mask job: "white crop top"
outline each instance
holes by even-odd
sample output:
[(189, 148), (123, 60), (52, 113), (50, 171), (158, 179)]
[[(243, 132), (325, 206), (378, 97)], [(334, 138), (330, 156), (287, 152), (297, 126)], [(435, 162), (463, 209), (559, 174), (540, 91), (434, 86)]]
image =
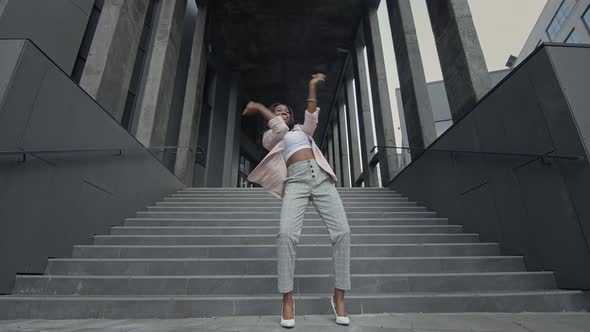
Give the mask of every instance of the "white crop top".
[(287, 161), (289, 157), (299, 150), (307, 148), (312, 148), (311, 144), (306, 133), (299, 130), (289, 131), (285, 136), (283, 140), (285, 148), (282, 153), (285, 161)]

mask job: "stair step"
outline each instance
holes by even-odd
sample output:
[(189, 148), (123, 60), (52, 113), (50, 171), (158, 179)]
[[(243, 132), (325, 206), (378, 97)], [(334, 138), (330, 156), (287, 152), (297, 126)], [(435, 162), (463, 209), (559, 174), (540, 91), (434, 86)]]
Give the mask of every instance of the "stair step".
[[(153, 318), (173, 318), (257, 315), (277, 315), (280, 308), (280, 296), (277, 292), (277, 237), (282, 201), (260, 188), (185, 188), (138, 212), (135, 218), (126, 218), (123, 225), (112, 226), (110, 235), (94, 235), (94, 245), (73, 246), (73, 258), (49, 259), (45, 275), (18, 275), (12, 296), (0, 296), (0, 319)], [(590, 310), (590, 292), (556, 290), (555, 275), (551, 272), (527, 272), (522, 256), (502, 256), (498, 243), (479, 243), (479, 234), (463, 233), (462, 226), (449, 224), (449, 220), (394, 191), (384, 188), (336, 188), (344, 204), (351, 232), (351, 290), (347, 292), (347, 308), (350, 313), (419, 312), (544, 312)], [(332, 244), (325, 224), (310, 202), (306, 211), (301, 237), (298, 245), (294, 287), (298, 315), (332, 313), (329, 301), (333, 280)]]
[[(258, 235), (252, 236), (230, 235), (217, 236), (211, 235), (189, 235), (185, 236), (175, 235), (161, 235), (157, 236), (141, 235), (96, 235), (94, 238), (94, 244), (101, 245), (183, 245), (225, 245), (236, 244), (240, 245), (255, 244), (276, 244), (276, 235)], [(377, 234), (351, 234), (351, 244), (379, 243), (388, 244), (413, 243), (471, 243), (478, 242), (479, 237), (478, 234), (461, 233), (458, 234), (449, 233), (445, 234), (391, 234), (387, 235)], [(312, 235), (309, 234), (301, 236), (299, 244), (321, 244), (330, 243), (329, 237), (325, 235)]]
[[(194, 197), (199, 198), (199, 197), (222, 198), (233, 198), (237, 199), (246, 198), (267, 198), (271, 197), (277, 198), (266, 192), (254, 193), (249, 192), (241, 193), (198, 193), (196, 192), (184, 193), (176, 193), (167, 197)], [(391, 198), (404, 197), (400, 194), (389, 192), (380, 192), (378, 193), (339, 193), (339, 197), (343, 198), (353, 199), (360, 198), (364, 199), (373, 198), (389, 199)]]
[[(192, 196), (172, 197), (167, 197), (163, 198), (163, 201), (168, 202), (213, 202), (217, 203), (222, 202), (257, 203), (282, 203), (281, 199), (269, 195), (268, 197), (261, 196), (247, 197), (222, 197), (202, 196), (190, 197)], [(357, 197), (359, 198), (340, 197), (344, 204), (351, 202), (356, 203), (372, 203), (385, 204), (399, 202), (409, 202), (408, 198), (404, 197), (381, 198), (369, 197)]]
[[(279, 219), (280, 215), (280, 212), (173, 212), (169, 211), (165, 212), (159, 211), (151, 211), (147, 212), (143, 211), (141, 212), (137, 212), (137, 217), (142, 218), (166, 218), (183, 219), (181, 218), (196, 219), (235, 218), (237, 219), (242, 218), (250, 219), (254, 218), (267, 219)], [(431, 217), (435, 217), (437, 213), (424, 211), (416, 212), (409, 212), (347, 212), (346, 214), (348, 218), (410, 218)], [(304, 214), (305, 218), (319, 217), (319, 213), (315, 212), (307, 212)]]
[[(209, 202), (195, 201), (189, 202), (167, 201), (155, 202), (156, 206), (168, 206), (191, 207), (231, 208), (281, 208), (282, 204), (282, 201), (268, 202), (269, 201), (253, 202), (244, 202), (240, 201), (225, 201)], [(383, 202), (356, 202), (350, 201), (345, 203), (345, 208), (356, 208), (360, 207), (365, 208), (373, 208), (378, 209), (382, 208), (405, 207), (413, 207), (418, 206), (416, 202), (405, 201)], [(312, 204), (310, 203), (310, 208), (313, 208)]]
[[(222, 212), (245, 213), (250, 213), (259, 212), (280, 214), (281, 206), (268, 207), (252, 206), (241, 207), (239, 206), (226, 207), (214, 206), (202, 206), (160, 205), (148, 206), (147, 211), (176, 212)], [(371, 207), (364, 207), (358, 206), (354, 207), (346, 206), (345, 211), (347, 214), (361, 212), (373, 212), (377, 213), (386, 212), (417, 212), (428, 211), (427, 208), (418, 206), (393, 206)], [(316, 209), (311, 205), (306, 209), (306, 213), (315, 213)]]
[[(275, 244), (269, 245), (245, 245), (223, 246), (217, 245), (195, 246), (74, 246), (73, 258), (275, 258), (277, 249)], [(373, 244), (351, 245), (351, 257), (427, 257), (432, 256), (436, 257), (445, 256), (496, 256), (500, 253), (498, 243), (468, 243), (466, 244)], [(332, 248), (330, 244), (297, 245), (297, 257), (302, 258), (332, 257)]]
[[(132, 227), (128, 226), (111, 228), (111, 235), (224, 235), (228, 234), (233, 235), (276, 235), (279, 231), (278, 225), (265, 227), (257, 226), (234, 226), (214, 227), (210, 226), (196, 227), (171, 227), (167, 226), (161, 227)], [(457, 225), (421, 226), (423, 225), (409, 226), (350, 226), (351, 233), (368, 234), (400, 234), (411, 233), (415, 234), (424, 233), (458, 233), (462, 232), (462, 226)], [(322, 234), (329, 235), (326, 226), (304, 226), (302, 229), (302, 234)]]
[[(207, 276), (39, 276), (21, 275), (16, 278), (14, 294), (38, 295), (42, 294), (53, 295), (222, 295), (238, 294), (242, 295), (271, 294), (277, 291), (277, 275), (235, 276), (219, 275)], [(418, 292), (501, 291), (548, 290), (556, 287), (552, 272), (503, 272), (501, 273), (465, 273), (443, 274), (360, 274), (351, 276), (352, 289), (347, 294), (403, 293)], [(334, 281), (332, 275), (296, 275), (294, 279), (294, 292), (300, 294), (316, 294), (331, 289)]]
[[(278, 220), (274, 219), (260, 220), (262, 219), (183, 219), (161, 218), (125, 218), (124, 226), (146, 227), (155, 226), (185, 227), (198, 226), (216, 226), (220, 227), (233, 226), (242, 226), (240, 225), (267, 227), (272, 226), (278, 227)], [(393, 226), (397, 225), (402, 226), (425, 225), (448, 225), (448, 218), (386, 218), (376, 219), (372, 218), (358, 219), (352, 219), (348, 219), (349, 226)], [(304, 226), (325, 226), (325, 223), (320, 218), (305, 218), (303, 222)]]
[[(225, 192), (229, 191), (242, 192), (265, 192), (265, 189), (261, 187), (246, 188), (242, 188), (212, 187), (187, 187), (178, 191), (181, 192), (190, 191), (194, 191), (201, 192), (199, 191), (208, 192)], [(397, 192), (389, 188), (379, 187), (354, 187), (350, 188), (344, 187), (336, 187), (338, 192)]]
[[(201, 317), (277, 315), (280, 310), (280, 295), (218, 296), (97, 296), (8, 296), (0, 297), (0, 319), (6, 320), (25, 319), (74, 319), (95, 318), (118, 319), (133, 318), (137, 319), (150, 318), (170, 319), (177, 318), (196, 318)], [(488, 292), (396, 294), (347, 295), (347, 309), (350, 314), (360, 314), (402, 312), (456, 313), (465, 312), (544, 312), (581, 311), (590, 309), (590, 295), (581, 291), (559, 291)], [(329, 303), (330, 293), (315, 295), (295, 295), (298, 315), (332, 315), (332, 309)]]
[[(173, 259), (68, 259), (50, 259), (46, 270), (46, 274), (59, 275), (208, 275), (266, 275), (276, 273), (277, 266), (275, 258), (253, 258)], [(522, 257), (516, 256), (475, 256), (471, 257), (351, 257), (350, 266), (351, 274), (431, 273), (472, 272), (510, 272), (524, 271), (524, 265)], [(296, 262), (296, 274), (332, 274), (332, 258), (299, 258)]]

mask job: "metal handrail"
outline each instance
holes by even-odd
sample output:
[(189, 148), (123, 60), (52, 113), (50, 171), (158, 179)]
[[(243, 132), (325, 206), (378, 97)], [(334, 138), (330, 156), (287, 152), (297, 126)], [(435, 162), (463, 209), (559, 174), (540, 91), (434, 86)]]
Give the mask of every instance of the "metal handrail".
[(462, 150), (455, 150), (424, 148), (412, 148), (408, 147), (388, 146), (374, 146), (370, 151), (370, 153), (374, 153), (375, 149), (381, 148), (386, 149), (397, 149), (408, 150), (429, 151), (455, 153), (475, 154), (484, 155), (491, 155), (500, 156), (517, 157), (540, 158), (558, 159), (567, 160), (575, 160), (579, 161), (586, 160), (584, 156), (555, 155), (545, 154), (535, 154), (521, 153), (499, 152), (474, 151)]
[(120, 154), (124, 151), (148, 150), (153, 151), (164, 151), (170, 149), (177, 150), (181, 148), (189, 148), (189, 150), (196, 149), (196, 153), (204, 154), (204, 150), (199, 146), (162, 146), (160, 147), (132, 148), (108, 148), (86, 149), (63, 149), (41, 150), (29, 150), (7, 151), (0, 151), (0, 155), (9, 155), (32, 154), (45, 154), (70, 153), (93, 152), (116, 152)]
[(41, 150), (29, 150), (7, 151), (0, 151), (0, 156), (5, 155), (22, 155), (22, 159), (19, 163), (23, 163), (27, 161), (27, 155), (32, 155), (38, 158), (40, 158), (35, 155), (44, 154), (77, 153), (98, 152), (111, 152), (118, 156), (122, 155), (124, 151), (142, 151), (147, 150), (151, 152), (156, 151), (165, 151), (169, 149), (177, 150), (181, 148), (187, 148), (192, 151), (194, 148), (197, 154), (205, 154), (204, 150), (198, 145), (196, 146), (170, 146), (135, 148), (106, 148), (84, 149), (63, 149)]

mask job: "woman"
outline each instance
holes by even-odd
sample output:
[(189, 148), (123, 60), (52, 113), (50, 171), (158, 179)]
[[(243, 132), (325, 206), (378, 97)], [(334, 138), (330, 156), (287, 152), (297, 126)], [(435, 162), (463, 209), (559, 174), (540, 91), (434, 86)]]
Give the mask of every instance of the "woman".
[(335, 187), (336, 177), (312, 137), (318, 122), (318, 112), (316, 94), (317, 85), (325, 80), (325, 74), (315, 74), (309, 82), (309, 96), (303, 124), (293, 125), (293, 114), (285, 104), (274, 104), (270, 110), (260, 103), (249, 102), (242, 115), (247, 116), (261, 115), (267, 122), (270, 129), (265, 132), (263, 138), (263, 146), (270, 151), (248, 178), (250, 182), (258, 183), (277, 197), (283, 198), (280, 219), (280, 231), (277, 237), (278, 281), (278, 289), (283, 295), (281, 327), (294, 327), (295, 306), (292, 295), (296, 252), (295, 249), (300, 237), (304, 213), (310, 200), (328, 228), (333, 248), (333, 258), (335, 278), (335, 290), (331, 302), (336, 318), (336, 323), (342, 325), (349, 324), (344, 302), (345, 290), (350, 290), (350, 274), (349, 270), (350, 252), (350, 231), (342, 202)]

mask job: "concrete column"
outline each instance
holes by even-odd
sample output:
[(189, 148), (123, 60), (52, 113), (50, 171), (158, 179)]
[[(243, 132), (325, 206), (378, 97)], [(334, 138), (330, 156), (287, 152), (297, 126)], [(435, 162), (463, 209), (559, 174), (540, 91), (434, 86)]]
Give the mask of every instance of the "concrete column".
[(240, 149), (240, 139), (241, 135), (240, 130), (239, 120), (236, 125), (236, 132), (234, 136), (233, 157), (231, 163), (231, 170), (230, 179), (229, 183), (231, 188), (237, 186), (238, 178), (239, 167)]
[(370, 97), (368, 82), (367, 69), (365, 63), (366, 59), (363, 51), (364, 43), (362, 35), (364, 30), (360, 28), (355, 48), (355, 54), (353, 57), (353, 61), (355, 76), (355, 83), (358, 113), (360, 138), (361, 140), (361, 152), (365, 187), (377, 186), (378, 181), (375, 173), (367, 171), (370, 169), (369, 163), (372, 156), (370, 151), (375, 144), (373, 136), (372, 117), (370, 106)]
[(182, 117), (179, 132), (178, 146), (180, 147), (177, 152), (175, 166), (175, 174), (188, 186), (193, 186), (193, 180), (197, 140), (200, 116), (202, 107), (202, 102), (206, 69), (206, 62), (205, 31), (207, 15), (207, 11), (205, 7), (199, 7), (198, 9), (192, 45), (191, 55), (182, 113)]
[(343, 181), (343, 177), (341, 164), (342, 164), (341, 142), (341, 138), (339, 134), (339, 128), (338, 130), (339, 122), (337, 118), (333, 123), (332, 128), (333, 128), (332, 133), (333, 140), (334, 144), (334, 157), (335, 173), (337, 177), (338, 181), (337, 186), (342, 186)]
[(360, 139), (357, 134), (359, 125), (358, 120), (358, 114), (357, 107), (354, 96), (355, 90), (352, 76), (346, 80), (346, 103), (348, 115), (348, 125), (349, 139), (351, 167), (351, 186), (355, 186), (356, 179), (360, 177), (362, 173), (361, 166), (362, 160), (361, 151), (359, 150), (360, 144)]
[(426, 0), (427, 5), (437, 47), (439, 58), (452, 117), (455, 123), (469, 113), (474, 105), (491, 87), (491, 82), (482, 49), (476, 32), (467, 0)]
[(227, 124), (225, 142), (222, 187), (235, 187), (236, 183), (232, 182), (232, 174), (234, 166), (233, 164), (233, 160), (239, 158), (234, 155), (236, 142), (235, 138), (239, 133), (237, 132), (238, 128), (237, 124), (239, 123), (238, 100), (239, 75), (236, 71), (231, 76), (228, 111)]
[(154, 29), (155, 36), (153, 48), (146, 69), (145, 88), (137, 105), (138, 115), (135, 137), (145, 146), (165, 146), (168, 123), (174, 90), (174, 86), (181, 45), (182, 28), (186, 10), (186, 0), (167, 0), (161, 2), (161, 7), (158, 15), (155, 20)]
[(138, 47), (148, 6), (150, 0), (136, 0), (132, 1), (116, 0), (105, 0), (104, 4), (80, 82), (80, 86), (113, 116), (117, 121), (121, 122), (130, 82), (135, 62)]
[(333, 139), (333, 135), (329, 135), (328, 146), (328, 154), (327, 159), (331, 167), (334, 171), (335, 172), (334, 158)]
[(226, 135), (227, 129), (228, 113), (230, 93), (230, 73), (224, 71), (223, 68), (218, 68), (215, 90), (211, 113), (211, 124), (209, 128), (209, 133), (207, 153), (206, 166), (204, 178), (206, 187), (223, 187), (224, 165), (229, 161), (225, 159)]
[[(391, 28), (400, 84), (406, 129), (409, 141), (409, 147), (418, 148), (424, 148), (430, 145), (437, 137), (435, 129), (433, 113), (427, 88), (424, 70), (411, 8), (410, 0), (387, 0), (387, 9)], [(423, 152), (419, 150), (411, 150), (412, 158), (418, 157)]]
[(347, 117), (345, 103), (343, 99), (339, 106), (339, 127), (340, 137), (341, 157), (342, 165), (341, 186), (346, 187), (351, 187), (350, 170), (349, 141), (348, 128), (346, 119)]
[[(385, 67), (385, 61), (378, 19), (377, 7), (367, 6), (364, 14), (363, 23), (369, 70), (369, 75), (370, 79), (377, 140), (378, 146), (397, 146), (393, 124), (393, 120)], [(398, 161), (396, 149), (379, 149), (378, 152), (382, 184), (385, 184), (395, 177), (399, 171)]]

